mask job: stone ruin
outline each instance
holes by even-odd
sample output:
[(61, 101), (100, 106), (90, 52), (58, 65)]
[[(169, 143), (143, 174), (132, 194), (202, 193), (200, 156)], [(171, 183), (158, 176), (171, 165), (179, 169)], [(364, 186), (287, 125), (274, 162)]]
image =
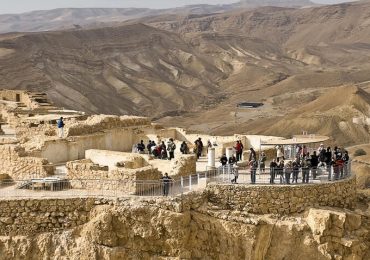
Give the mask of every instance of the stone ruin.
[[(215, 149), (215, 158), (220, 156), (238, 139), (243, 141), (245, 147), (249, 147), (261, 137), (237, 135), (233, 136), (213, 136), (190, 133), (183, 129), (177, 128), (165, 128), (150, 122), (149, 118), (130, 116), (98, 115), (87, 115), (83, 112), (68, 110), (56, 107), (49, 101), (44, 93), (35, 93), (23, 91), (2, 90), (0, 94), (0, 130), (0, 157), (3, 163), (0, 173), (2, 179), (17, 180), (25, 180), (33, 178), (59, 177), (63, 175), (67, 180), (84, 179), (104, 179), (109, 180), (132, 181), (158, 180), (161, 175), (166, 172), (175, 177), (188, 176), (196, 173), (196, 158), (192, 155), (183, 155), (176, 149), (175, 160), (170, 161), (156, 160), (151, 156), (143, 154), (132, 154), (132, 146), (143, 140), (145, 144), (150, 140), (154, 140), (157, 144), (170, 138), (174, 139), (178, 148), (185, 140), (192, 150), (195, 140), (201, 137), (205, 143), (209, 140), (216, 144)], [(60, 117), (64, 117), (65, 127), (65, 138), (58, 138), (56, 122)], [(127, 189), (129, 193), (134, 193), (135, 189), (131, 187)], [(124, 167), (114, 167), (121, 162)], [(92, 185), (85, 185), (86, 189)]]
[[(5, 184), (5, 188), (0, 188), (0, 233), (6, 246), (0, 240), (0, 252), (5, 259), (34, 259), (48, 255), (56, 258), (61, 257), (60, 252), (68, 252), (64, 257), (77, 260), (75, 250), (86, 252), (82, 259), (152, 259), (157, 256), (179, 259), (298, 259), (364, 259), (370, 255), (366, 238), (370, 233), (362, 226), (370, 224), (369, 220), (349, 210), (354, 208), (356, 199), (356, 180), (352, 178), (330, 183), (292, 186), (236, 185), (221, 183), (207, 183), (201, 189), (168, 198), (131, 196), (157, 187), (159, 178), (166, 172), (173, 178), (182, 178), (207, 169), (210, 165), (204, 157), (198, 163), (194, 154), (182, 155), (177, 148), (174, 160), (169, 161), (156, 159), (148, 154), (133, 153), (131, 148), (142, 140), (146, 143), (151, 139), (158, 143), (173, 138), (177, 147), (185, 140), (192, 150), (194, 141), (200, 137), (205, 143), (209, 140), (216, 145), (210, 153), (213, 160), (225, 153), (231, 153), (235, 140), (241, 140), (246, 150), (251, 147), (257, 148), (260, 141), (278, 137), (247, 135), (219, 136), (191, 133), (179, 128), (165, 128), (151, 122), (148, 118), (129, 116), (97, 115), (87, 115), (81, 112), (57, 108), (47, 99), (45, 94), (5, 90), (0, 92), (0, 162), (0, 183)], [(71, 193), (62, 191), (54, 193), (57, 198), (51, 197), (52, 191), (33, 198), (39, 190), (14, 190), (13, 181), (27, 187), (27, 180), (55, 178), (65, 182), (64, 187), (76, 191)], [(62, 139), (57, 136), (56, 123), (61, 116), (65, 119), (65, 135)], [(60, 248), (52, 253), (42, 244), (53, 245), (59, 243)], [(20, 244), (12, 240), (13, 236), (25, 239), (21, 250), (17, 250)], [(281, 236), (291, 244), (281, 250)], [(315, 209), (320, 207), (336, 207), (338, 211)], [(142, 182), (150, 183), (144, 188), (137, 185)], [(54, 233), (53, 238), (45, 238), (49, 232)], [(67, 230), (80, 230), (76, 232), (63, 233)], [(27, 247), (37, 243), (37, 248)], [(294, 247), (300, 250), (285, 250)]]
[[(192, 155), (183, 155), (176, 149), (175, 160), (170, 161), (156, 160), (148, 154), (132, 154), (132, 146), (143, 140), (145, 144), (150, 140), (154, 140), (158, 144), (173, 137), (178, 148), (184, 140), (193, 148), (195, 139), (202, 137), (205, 143), (208, 139), (218, 144), (215, 150), (216, 156), (220, 156), (237, 138), (243, 141), (246, 147), (250, 145), (248, 136), (212, 136), (189, 133), (184, 129), (174, 128), (165, 128), (150, 122), (149, 118), (130, 116), (98, 115), (87, 115), (83, 112), (68, 110), (56, 107), (47, 99), (46, 94), (23, 91), (1, 90), (0, 95), (0, 156), (2, 164), (0, 171), (1, 179), (19, 181), (34, 178), (41, 178), (62, 177), (70, 181), (100, 179), (133, 182), (141, 181), (158, 180), (165, 171), (174, 177), (188, 176), (196, 173), (196, 158)], [(64, 138), (58, 138), (56, 122), (61, 116), (65, 120)], [(85, 189), (93, 189), (95, 185), (86, 181), (84, 185), (75, 183), (75, 187), (85, 187)], [(131, 194), (135, 192), (135, 185), (129, 185), (127, 192)], [(122, 167), (116, 167), (120, 162)]]

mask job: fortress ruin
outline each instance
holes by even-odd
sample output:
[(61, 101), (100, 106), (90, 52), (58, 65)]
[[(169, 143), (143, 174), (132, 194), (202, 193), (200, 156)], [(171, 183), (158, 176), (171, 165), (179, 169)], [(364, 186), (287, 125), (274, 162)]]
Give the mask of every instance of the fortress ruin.
[[(311, 210), (307, 220), (307, 227), (313, 225), (312, 230), (318, 229), (309, 218), (318, 218), (312, 207), (334, 207), (344, 209), (353, 209), (356, 195), (356, 182), (353, 176), (330, 182), (320, 180), (307, 185), (288, 186), (284, 185), (269, 186), (262, 183), (258, 185), (240, 184), (230, 184), (230, 171), (215, 168), (215, 159), (225, 153), (229, 155), (236, 140), (241, 140), (246, 150), (251, 147), (257, 149), (264, 143), (284, 142), (283, 138), (251, 135), (213, 136), (188, 132), (179, 128), (166, 128), (150, 122), (148, 118), (129, 116), (97, 115), (87, 115), (81, 112), (57, 108), (47, 99), (45, 94), (5, 90), (0, 92), (0, 133), (0, 159), (2, 163), (0, 170), (0, 236), (38, 236), (45, 232), (59, 232), (87, 225), (97, 217), (99, 211), (108, 208), (134, 210), (137, 205), (169, 215), (174, 219), (194, 211), (193, 221), (203, 229), (209, 229), (215, 232), (216, 226), (208, 227), (201, 214), (208, 214), (210, 218), (231, 219), (235, 220), (239, 217), (233, 214), (249, 214), (259, 219), (255, 224), (253, 220), (242, 225), (260, 225), (263, 221), (260, 216), (267, 214), (274, 216), (290, 216)], [(183, 141), (188, 142), (191, 151), (195, 140), (199, 138), (217, 145), (207, 155), (206, 146), (199, 161), (194, 154), (182, 154), (176, 148), (175, 157), (172, 161), (156, 159), (152, 155), (133, 152), (133, 146), (141, 141), (153, 140), (157, 143), (173, 138), (178, 149)], [(328, 248), (322, 249), (320, 254), (334, 255), (337, 250), (342, 250), (347, 256), (360, 256), (355, 240), (350, 239), (346, 242), (333, 240)], [(165, 255), (180, 255), (182, 259), (212, 258), (217, 256), (202, 253), (200, 248), (189, 249), (190, 244), (173, 245)], [(360, 232), (358, 215), (344, 214), (341, 229)], [(173, 180), (169, 198), (162, 198), (163, 183), (159, 179), (167, 172)], [(253, 259), (264, 259), (258, 256), (257, 249), (253, 249), (252, 243), (250, 249), (234, 249), (240, 257), (248, 255)], [(63, 138), (58, 138), (56, 123), (61, 116), (65, 119), (65, 134)], [(166, 229), (166, 234), (158, 235), (158, 239), (172, 237), (174, 232), (185, 232), (186, 227), (180, 226), (172, 231)], [(196, 237), (192, 240), (206, 243), (208, 235), (195, 230)], [(119, 241), (110, 243), (110, 238), (105, 238), (103, 242), (113, 246)], [(114, 257), (136, 258), (123, 253)], [(231, 255), (225, 251), (223, 259), (232, 259)], [(318, 244), (326, 244), (318, 237)], [(147, 254), (138, 258), (149, 259)], [(266, 145), (266, 153), (270, 152), (270, 147)], [(227, 237), (230, 243), (235, 238)], [(241, 169), (245, 162), (240, 162)], [(155, 214), (151, 211), (144, 214)], [(230, 215), (222, 215), (230, 211)], [(231, 236), (229, 229), (226, 233)], [(247, 152), (243, 156), (249, 156)], [(319, 236), (325, 237), (324, 233)]]

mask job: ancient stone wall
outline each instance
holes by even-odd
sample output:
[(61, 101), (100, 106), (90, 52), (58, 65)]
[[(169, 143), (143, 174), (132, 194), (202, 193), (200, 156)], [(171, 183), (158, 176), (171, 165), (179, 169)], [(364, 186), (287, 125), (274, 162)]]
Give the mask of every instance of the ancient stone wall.
[(44, 177), (53, 174), (53, 168), (48, 166), (48, 161), (42, 158), (32, 157), (28, 157), (26, 151), (21, 146), (17, 145), (0, 145), (0, 159), (1, 165), (0, 170), (0, 174), (5, 174), (9, 175), (12, 179), (26, 179), (32, 177)]
[(80, 122), (72, 124), (73, 125), (66, 126), (68, 136), (78, 136), (95, 133), (104, 130), (120, 128), (124, 128), (138, 126), (148, 126), (152, 124), (148, 118), (131, 116), (115, 116), (99, 115), (95, 115), (90, 117), (85, 121)]
[(135, 169), (144, 167), (148, 166), (148, 162), (144, 158), (144, 155), (147, 159), (150, 157), (145, 155), (129, 153), (119, 152), (115, 151), (101, 150), (90, 149), (85, 152), (85, 158), (90, 160), (95, 163), (104, 166), (108, 166), (110, 170), (118, 168), (116, 164), (122, 162), (125, 164), (125, 168)]
[(185, 176), (194, 175), (196, 172), (196, 163), (197, 159), (195, 155), (182, 155), (177, 157), (171, 162), (172, 170), (170, 171), (171, 175), (178, 176)]
[(71, 179), (71, 184), (74, 189), (99, 190), (110, 190), (123, 192), (126, 194), (134, 194), (159, 187), (159, 183), (142, 184), (141, 181), (159, 181), (160, 177), (162, 176), (158, 169), (148, 166), (136, 169), (118, 168), (114, 170), (108, 170), (108, 166), (100, 166), (91, 162), (90, 160), (83, 160), (79, 161), (68, 162), (67, 165), (68, 172), (67, 176), (70, 181)]
[(278, 185), (270, 186), (257, 185), (259, 186), (245, 185), (211, 184), (207, 186), (209, 202), (209, 207), (213, 209), (224, 210), (237, 210), (257, 214), (289, 214), (302, 212), (306, 209), (313, 206), (325, 206), (345, 208), (352, 208), (356, 195), (356, 181), (354, 177), (340, 181), (329, 183), (301, 185)]
[(92, 213), (95, 207), (104, 205), (117, 206), (128, 204), (136, 205), (139, 203), (147, 207), (154, 206), (161, 209), (178, 213), (190, 210), (190, 208), (198, 207), (203, 203), (205, 198), (202, 194), (196, 193), (190, 193), (185, 198), (177, 197), (168, 199), (160, 197), (156, 198), (135, 197), (137, 198), (128, 197), (119, 199), (93, 198), (88, 198), (40, 199), (0, 199), (0, 236), (9, 235), (24, 235), (45, 232), (69, 229), (78, 226), (82, 225), (89, 221)]
[(57, 130), (56, 126), (49, 124), (39, 124), (18, 122), (15, 126), (14, 124), (15, 131), (17, 138), (18, 139), (23, 143), (24, 143), (36, 136), (46, 137), (50, 137), (57, 136)]
[(33, 109), (41, 107), (37, 99), (42, 100), (49, 103), (49, 102), (45, 93), (34, 93), (26, 91), (18, 90), (0, 90), (0, 100), (3, 100), (15, 102), (20, 102), (25, 104), (28, 108)]
[(0, 200), (0, 235), (26, 234), (49, 231), (53, 231), (59, 229), (64, 229), (74, 227), (86, 223), (89, 219), (89, 213), (94, 206), (109, 203), (103, 200), (97, 200), (90, 198), (75, 198), (73, 199), (49, 199), (37, 200), (33, 199), (7, 200)]
[(58, 163), (76, 160), (85, 158), (85, 150), (95, 149), (126, 152), (131, 152), (134, 141), (134, 129), (126, 128), (121, 129), (111, 129), (88, 135), (70, 137), (66, 139), (61, 139), (45, 141), (39, 151), (39, 156), (45, 158), (54, 163)]

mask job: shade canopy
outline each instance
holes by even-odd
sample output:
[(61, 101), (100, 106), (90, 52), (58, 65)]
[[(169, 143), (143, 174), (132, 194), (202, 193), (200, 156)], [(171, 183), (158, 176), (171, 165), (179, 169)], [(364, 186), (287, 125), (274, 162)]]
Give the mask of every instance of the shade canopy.
[(297, 135), (290, 139), (273, 139), (269, 140), (261, 141), (261, 146), (267, 146), (282, 145), (280, 146), (289, 145), (296, 145), (301, 144), (299, 145), (310, 144), (321, 143), (326, 141), (330, 139), (330, 138), (326, 136), (316, 135)]

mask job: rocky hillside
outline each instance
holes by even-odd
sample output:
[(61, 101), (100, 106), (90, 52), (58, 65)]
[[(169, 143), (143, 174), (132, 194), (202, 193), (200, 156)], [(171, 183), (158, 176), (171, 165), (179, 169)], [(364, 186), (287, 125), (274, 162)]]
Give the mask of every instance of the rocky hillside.
[(307, 64), (334, 66), (348, 66), (354, 63), (364, 63), (368, 58), (370, 40), (369, 36), (370, 26), (368, 22), (370, 7), (370, 2), (356, 2), (321, 7), (297, 9), (272, 7), (268, 7), (251, 10), (234, 11), (200, 18), (166, 21), (148, 21), (153, 25), (165, 29), (174, 31), (180, 34), (191, 37), (195, 33), (213, 32), (246, 36), (265, 40), (284, 48), (288, 55)]
[[(81, 215), (76, 217), (73, 212), (67, 213), (72, 218), (89, 219), (84, 225), (81, 220), (77, 226), (71, 226), (51, 232), (32, 232), (32, 227), (21, 225), (19, 230), (9, 235), (3, 234), (0, 240), (0, 251), (2, 260), (19, 259), (28, 259), (33, 260), (45, 258), (56, 259), (79, 259), (83, 260), (114, 259), (227, 259), (273, 260), (294, 259), (310, 260), (343, 259), (370, 259), (369, 242), (369, 216), (359, 210), (356, 212), (331, 208), (320, 209), (312, 208), (301, 214), (292, 216), (252, 215), (242, 211), (203, 210), (200, 198), (195, 198), (191, 201), (181, 201), (181, 208), (174, 207), (175, 201), (156, 199), (145, 201), (124, 199), (115, 204), (97, 206)], [(47, 213), (46, 219), (51, 213), (56, 224), (62, 218), (59, 212)], [(31, 210), (38, 202), (27, 201), (27, 206)], [(28, 212), (24, 212), (21, 218), (29, 218)], [(67, 200), (57, 203), (71, 203)], [(101, 204), (98, 199), (94, 204)], [(28, 228), (28, 233), (22, 230)], [(41, 216), (38, 221), (43, 221)]]
[[(360, 138), (365, 142), (369, 142), (369, 132), (368, 128), (360, 124), (354, 122), (354, 118), (370, 118), (370, 94), (355, 86), (343, 86), (336, 88), (332, 88), (316, 99), (304, 105), (298, 106), (275, 123), (266, 121), (262, 124), (262, 120), (258, 123), (253, 124), (257, 131), (266, 134), (273, 133), (285, 136), (292, 136), (297, 132), (296, 129), (310, 129), (314, 133), (330, 136), (344, 145), (350, 145), (357, 142)], [(278, 99), (274, 102), (279, 102)], [(269, 124), (268, 128), (265, 126)]]
[[(166, 125), (182, 126), (196, 130), (220, 134), (234, 133), (236, 128), (243, 132), (255, 133), (259, 131), (274, 134), (282, 134), (273, 127), (284, 116), (288, 117), (296, 108), (314, 101), (334, 88), (355, 85), (367, 92), (370, 88), (369, 50), (370, 46), (369, 1), (356, 3), (306, 8), (261, 7), (253, 10), (243, 9), (233, 10), (217, 14), (184, 15), (169, 14), (143, 18), (107, 27), (64, 31), (0, 35), (0, 85), (5, 88), (18, 88), (46, 92), (57, 105), (97, 113), (121, 114), (125, 113), (149, 116)], [(243, 101), (264, 102), (264, 106), (256, 110), (237, 110), (236, 105)], [(294, 125), (296, 133), (302, 130), (317, 132), (316, 124), (313, 120)], [(356, 143), (362, 142), (368, 130), (366, 126), (362, 126), (350, 140)], [(334, 121), (324, 132), (336, 137), (340, 122)], [(353, 118), (346, 117), (345, 124), (350, 124)], [(359, 116), (367, 117), (368, 113), (360, 111)], [(264, 125), (263, 130), (257, 124)], [(336, 109), (341, 109), (338, 103)]]
[(151, 16), (166, 15), (172, 14), (191, 15), (218, 13), (239, 8), (254, 8), (264, 6), (298, 7), (312, 5), (314, 4), (308, 0), (243, 0), (239, 3), (224, 5), (191, 5), (183, 7), (167, 9), (131, 8), (64, 8), (49, 10), (34, 11), (20, 14), (8, 14), (0, 15), (0, 33), (15, 32), (29, 32), (70, 29), (85, 27), (96, 27), (132, 19)]
[(191, 47), (176, 34), (163, 31), (141, 24), (100, 29), (28, 34), (5, 39), (0, 42), (2, 53), (0, 67), (1, 85), (8, 88), (27, 89), (45, 91), (57, 104), (90, 112), (155, 115), (168, 111), (188, 110), (204, 102), (205, 96), (215, 96), (218, 87), (216, 83), (226, 76), (221, 70), (196, 53)]

